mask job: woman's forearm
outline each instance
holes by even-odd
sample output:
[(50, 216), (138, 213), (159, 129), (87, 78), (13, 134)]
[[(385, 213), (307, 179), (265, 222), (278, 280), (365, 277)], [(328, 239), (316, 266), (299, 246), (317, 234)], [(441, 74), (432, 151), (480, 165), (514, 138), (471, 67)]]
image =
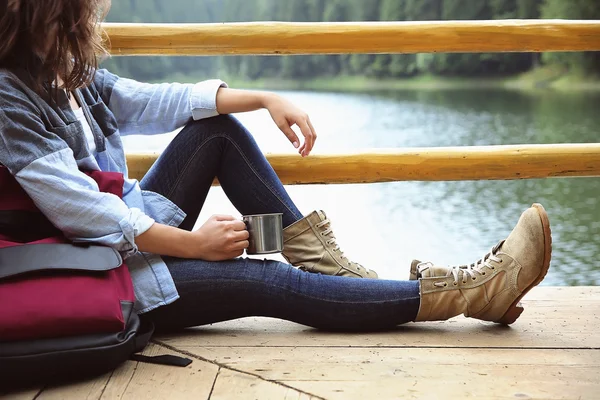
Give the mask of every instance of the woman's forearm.
[(210, 261), (218, 261), (230, 259), (241, 256), (244, 250), (249, 245), (248, 240), (249, 235), (243, 222), (229, 215), (212, 215), (199, 229), (192, 232), (158, 223), (154, 223), (150, 229), (135, 238), (139, 251), (154, 253), (159, 255), (183, 258), (192, 258)]
[(220, 88), (217, 93), (216, 102), (218, 114), (227, 114), (254, 111), (266, 107), (266, 103), (270, 97), (275, 96), (274, 94), (266, 92), (240, 90), (227, 88)]
[(160, 255), (170, 256), (183, 258), (187, 258), (190, 249), (189, 243), (191, 240), (191, 232), (181, 229), (157, 223), (154, 223), (150, 229), (135, 238), (136, 243), (140, 251), (154, 253)]

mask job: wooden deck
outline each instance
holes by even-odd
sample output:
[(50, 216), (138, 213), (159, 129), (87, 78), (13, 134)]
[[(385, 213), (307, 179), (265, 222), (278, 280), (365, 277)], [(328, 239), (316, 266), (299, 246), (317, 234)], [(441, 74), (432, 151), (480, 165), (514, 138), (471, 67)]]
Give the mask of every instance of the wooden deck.
[(117, 370), (95, 380), (67, 386), (41, 388), (25, 392), (0, 395), (1, 399), (29, 400), (68, 399), (318, 399), (464, 398), (561, 399), (600, 399), (600, 287), (535, 288), (524, 300), (525, 312), (511, 328), (458, 317), (448, 322), (409, 324), (390, 332), (371, 334), (348, 334), (326, 333), (288, 322), (264, 318), (248, 318), (190, 330), (182, 334), (156, 337), (146, 354), (179, 353), (195, 358), (193, 364), (185, 369), (128, 362)]

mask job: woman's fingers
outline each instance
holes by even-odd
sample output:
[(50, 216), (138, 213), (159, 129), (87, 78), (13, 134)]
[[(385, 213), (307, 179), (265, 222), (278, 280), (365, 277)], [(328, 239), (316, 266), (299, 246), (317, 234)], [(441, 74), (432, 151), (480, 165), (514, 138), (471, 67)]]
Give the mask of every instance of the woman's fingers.
[(222, 260), (233, 259), (242, 255), (245, 249), (249, 248), (249, 241), (247, 240), (242, 240), (240, 241), (234, 242), (231, 246), (230, 245), (224, 253), (223, 252)]
[[(316, 139), (316, 132), (307, 114), (288, 101), (276, 95), (269, 95), (265, 104), (273, 120), (281, 131), (287, 136), (290, 141), (302, 156), (308, 156), (312, 150)], [(292, 128), (293, 125), (297, 125), (305, 139), (301, 145), (299, 138)]]
[(305, 138), (303, 145), (299, 148), (299, 153), (304, 156), (308, 156), (312, 150), (314, 146), (315, 142), (317, 138), (316, 132), (311, 122), (309, 117), (305, 114), (296, 120), (296, 124), (300, 129), (302, 133)]
[(240, 220), (235, 219), (230, 221), (229, 220), (230, 227), (235, 231), (246, 231), (246, 226), (244, 222)]
[(279, 129), (283, 132), (293, 145), (296, 149), (300, 147), (300, 142), (298, 137), (291, 127), (290, 126), (286, 120), (277, 122), (277, 125)]
[(230, 239), (232, 242), (236, 242), (246, 240), (249, 238), (249, 232), (246, 230), (242, 230), (244, 231), (235, 231), (231, 233)]
[[(313, 146), (316, 141), (317, 137), (316, 131), (310, 120), (310, 119), (307, 115), (307, 122), (312, 132), (313, 136)], [(312, 148), (311, 149), (312, 151)]]
[(243, 249), (239, 250), (236, 250), (225, 253), (221, 253), (223, 254), (215, 261), (222, 261), (231, 260), (239, 257), (243, 255)]
[(231, 228), (234, 230), (228, 235), (229, 245), (229, 249), (236, 251), (240, 249), (244, 249), (248, 247), (249, 232), (247, 231), (245, 223), (242, 221), (237, 220), (235, 221), (231, 221)]
[(300, 141), (297, 135), (291, 127), (288, 122), (278, 122), (277, 125), (290, 141), (298, 150), (301, 155), (305, 156), (309, 155), (314, 145), (316, 138), (316, 136), (307, 115), (294, 121), (299, 128), (305, 138), (304, 143), (300, 144)]
[(304, 156), (308, 156), (313, 147), (314, 143), (314, 136), (310, 127), (308, 123), (308, 118), (298, 121), (297, 123), (302, 133), (305, 138), (304, 148), (301, 154)]
[(236, 219), (233, 216), (229, 215), (227, 215), (217, 214), (212, 216), (216, 221), (232, 221)]
[(233, 248), (233, 250), (237, 251), (242, 250), (242, 251), (247, 248), (249, 247), (249, 241), (247, 240), (241, 240), (243, 241), (236, 242)]

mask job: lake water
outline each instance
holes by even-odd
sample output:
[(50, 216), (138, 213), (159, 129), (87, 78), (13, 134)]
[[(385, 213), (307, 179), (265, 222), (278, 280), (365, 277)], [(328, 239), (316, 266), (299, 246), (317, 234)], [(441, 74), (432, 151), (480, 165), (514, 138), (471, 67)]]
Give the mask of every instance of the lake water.
[[(350, 258), (376, 271), (385, 279), (407, 279), (410, 262), (414, 258), (433, 261), (443, 265), (473, 263), (511, 231), (521, 212), (534, 202), (541, 202), (549, 213), (553, 238), (553, 256), (550, 270), (543, 285), (600, 285), (600, 178), (556, 178), (512, 181), (404, 182), (374, 184), (289, 186), (288, 190), (302, 212), (308, 213), (314, 209), (324, 209), (332, 221), (339, 244)], [(530, 93), (500, 90), (427, 90), (366, 93), (332, 93), (280, 92), (309, 114), (319, 136), (313, 154), (373, 148), (550, 143), (600, 142), (600, 93), (589, 92), (565, 93), (549, 91)], [(238, 115), (254, 135), (264, 152), (294, 153), (294, 149), (274, 125), (266, 111)], [(199, 223), (217, 212), (240, 216), (219, 188), (213, 188), (202, 212)], [(160, 151), (167, 145), (173, 134), (151, 137), (125, 137), (127, 151)]]

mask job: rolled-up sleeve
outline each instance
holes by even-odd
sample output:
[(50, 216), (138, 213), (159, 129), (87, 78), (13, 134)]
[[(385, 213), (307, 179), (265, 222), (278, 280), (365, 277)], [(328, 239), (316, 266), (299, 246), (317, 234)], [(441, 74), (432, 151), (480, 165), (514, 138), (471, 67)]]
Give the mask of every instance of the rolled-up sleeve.
[(36, 160), (18, 172), (15, 177), (19, 183), (46, 217), (72, 241), (101, 244), (115, 248), (125, 258), (137, 252), (135, 238), (148, 230), (155, 221), (137, 208), (129, 208), (119, 197), (109, 193), (100, 192), (96, 182), (78, 170), (70, 149), (64, 149)]
[(141, 83), (131, 79), (119, 77), (105, 70), (98, 70), (94, 82), (104, 101), (115, 116), (121, 135), (136, 134), (158, 134), (172, 131), (180, 128), (193, 119), (197, 120), (218, 115), (216, 103), (216, 98), (219, 88), (227, 86), (225, 82), (217, 79), (200, 82), (196, 84), (165, 83), (159, 84)]
[(222, 87), (227, 87), (226, 83), (217, 79), (200, 82), (194, 85), (190, 97), (190, 105), (192, 112), (192, 116), (194, 120), (198, 120), (213, 117), (218, 115), (216, 100), (218, 90)]

